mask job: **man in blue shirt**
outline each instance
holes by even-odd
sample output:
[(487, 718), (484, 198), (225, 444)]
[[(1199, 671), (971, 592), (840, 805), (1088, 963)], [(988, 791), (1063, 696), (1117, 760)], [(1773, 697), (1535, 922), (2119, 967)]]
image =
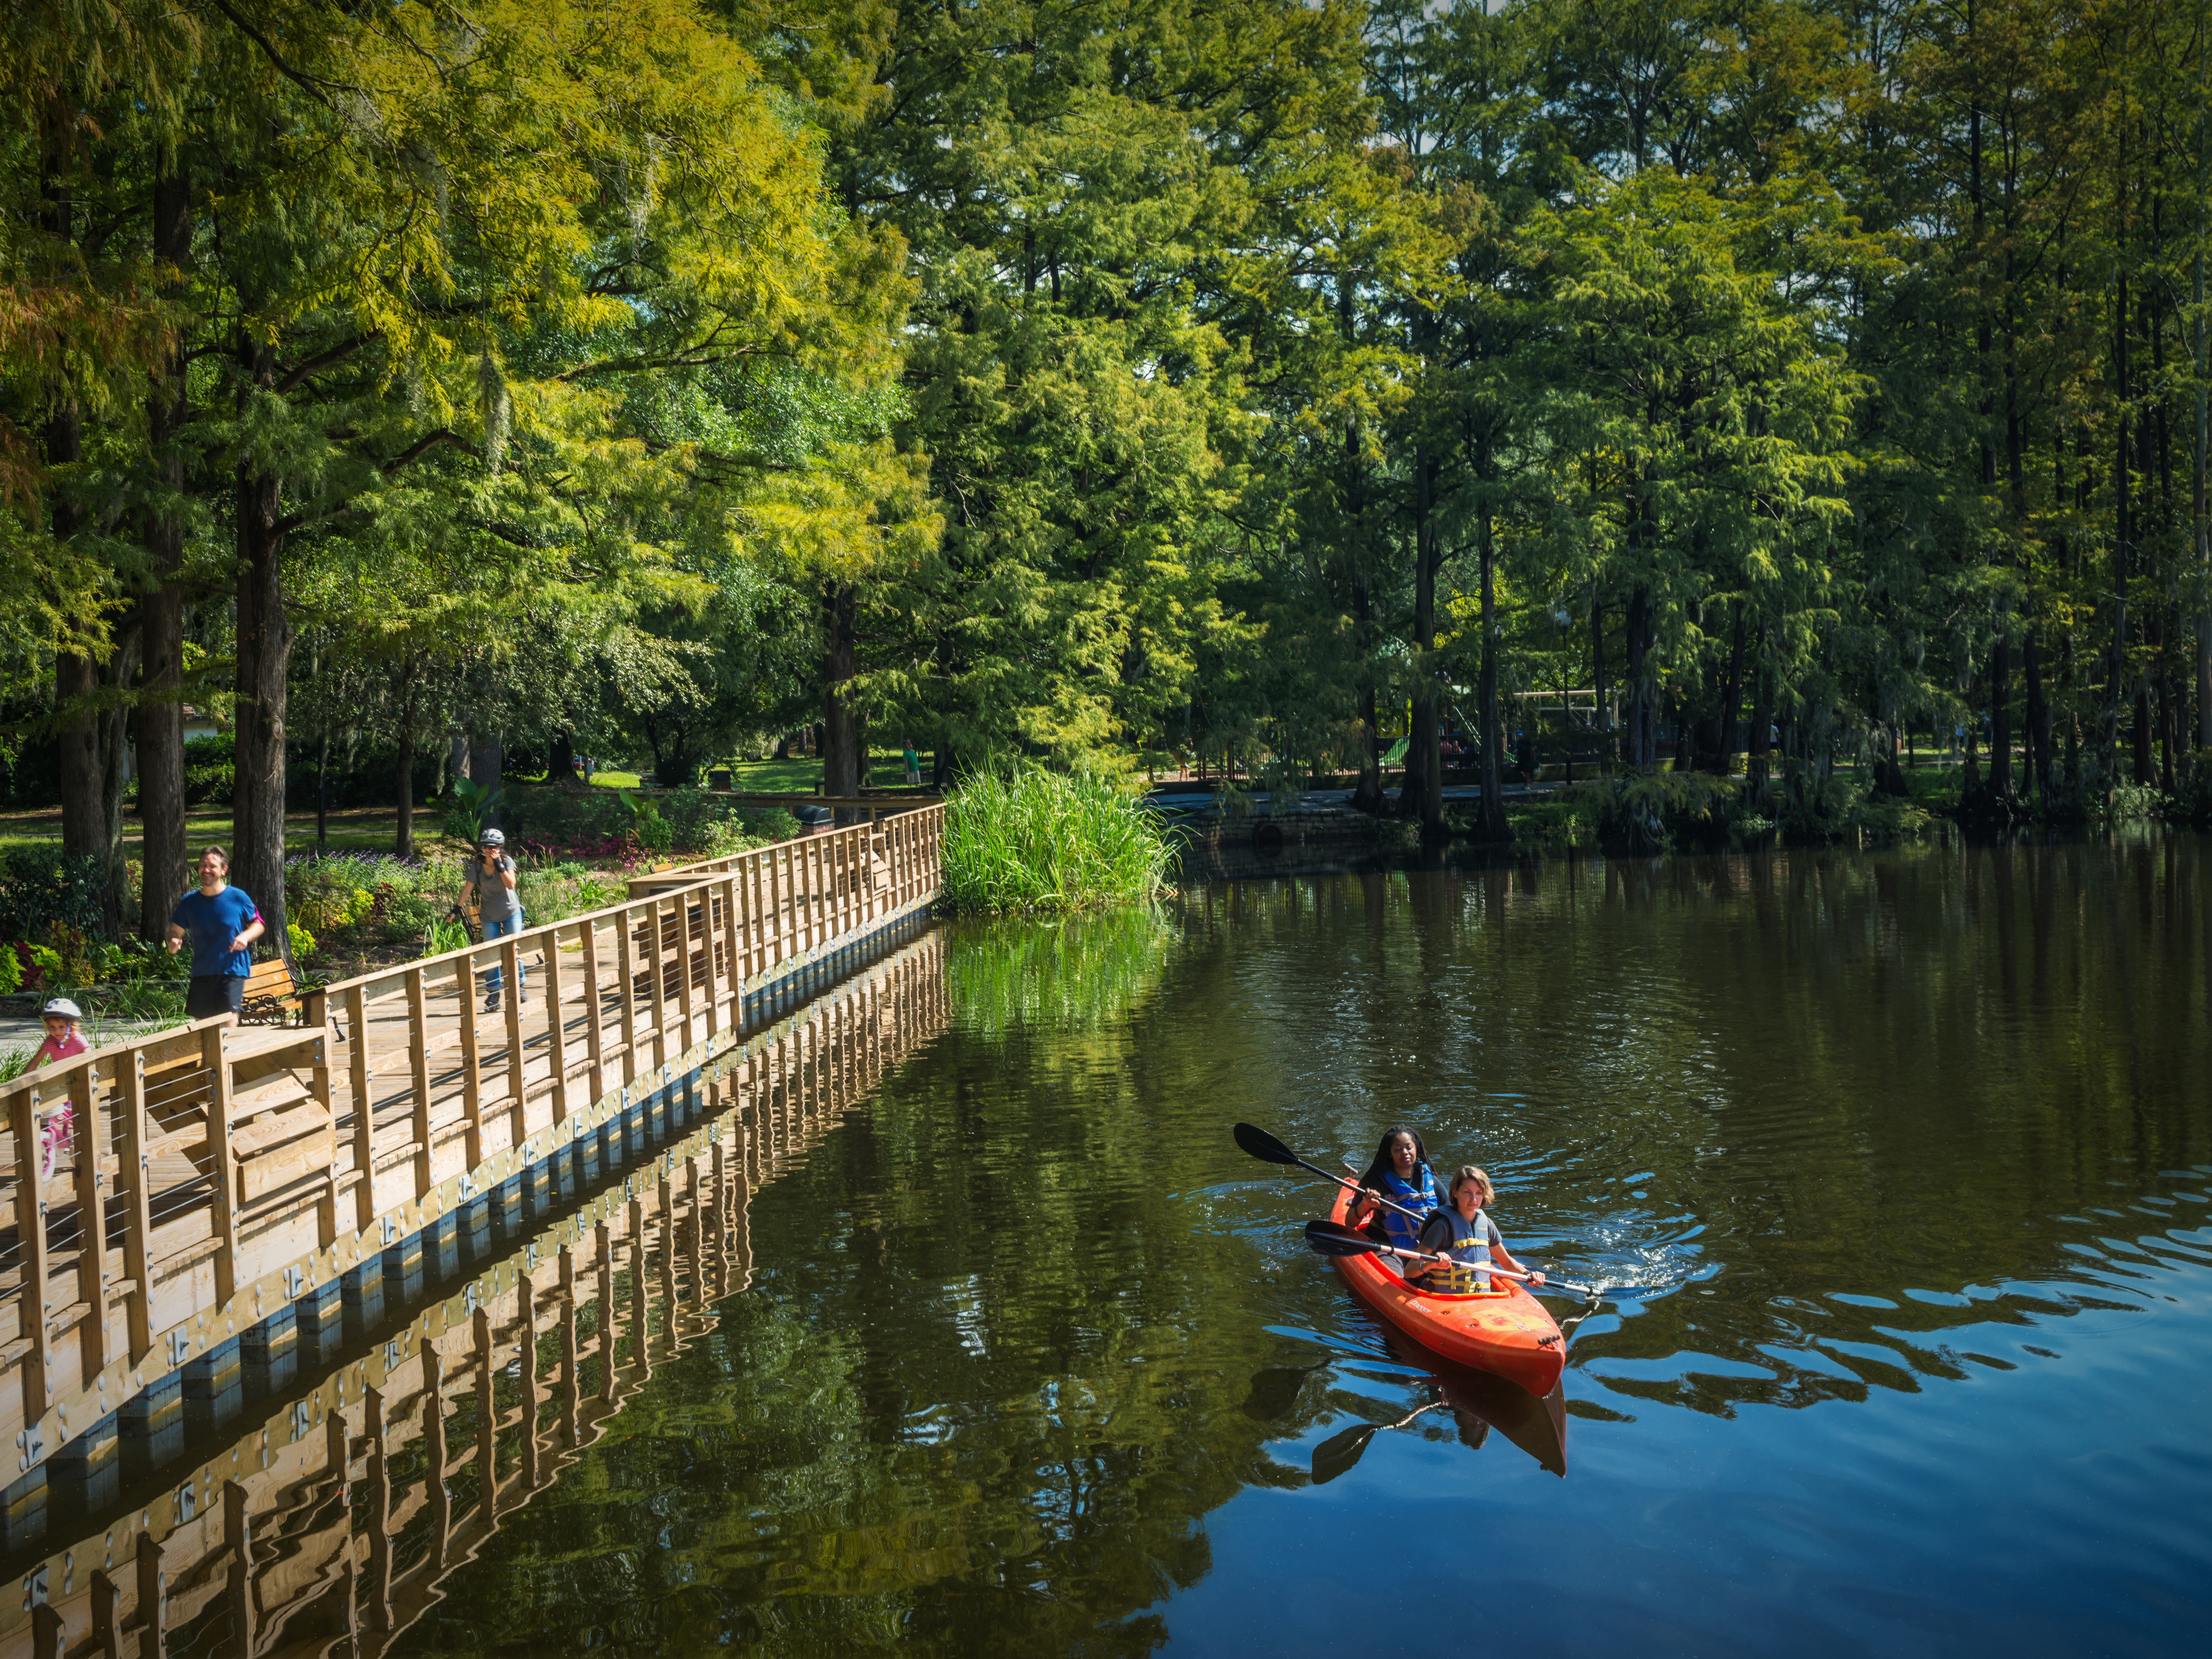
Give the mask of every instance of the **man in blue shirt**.
[(205, 848), (198, 863), (199, 888), (180, 898), (170, 920), (166, 944), (173, 955), (189, 938), (193, 949), (186, 1008), (188, 1017), (198, 1019), (222, 1014), (228, 1025), (239, 1024), (246, 984), (251, 970), (250, 946), (266, 929), (254, 901), (241, 890), (227, 885), (228, 854), (218, 846)]

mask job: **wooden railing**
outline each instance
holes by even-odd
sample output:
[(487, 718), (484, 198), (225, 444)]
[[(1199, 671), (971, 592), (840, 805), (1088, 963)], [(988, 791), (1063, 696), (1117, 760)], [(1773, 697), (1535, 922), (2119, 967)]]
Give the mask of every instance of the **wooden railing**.
[[(21, 1487), (52, 1453), (94, 1431), (112, 1443), (117, 1408), (147, 1390), (182, 1383), (221, 1392), (237, 1370), (235, 1342), (321, 1286), (367, 1284), (415, 1236), (448, 1230), (565, 1141), (586, 1136), (730, 1045), (743, 1024), (749, 994), (926, 908), (937, 891), (941, 806), (671, 871), (640, 882), (624, 904), (313, 993), (306, 1027), (226, 1029), (214, 1021), (49, 1066), (0, 1086), (0, 1428), (18, 1452), (5, 1521), (27, 1499)], [(38, 1176), (41, 1127), (64, 1109), (72, 1117), (70, 1144), (49, 1178)], [(495, 971), (507, 991), (495, 1008), (479, 1006)]]
[[(434, 1301), (334, 1358), (164, 1473), (158, 1500), (90, 1510), (8, 1565), (25, 1595), (0, 1600), (0, 1659), (86, 1651), (162, 1656), (172, 1634), (192, 1626), (194, 1652), (380, 1655), (441, 1599), (444, 1578), (477, 1553), (504, 1518), (552, 1485), (671, 1356), (714, 1325), (709, 1304), (750, 1284), (750, 1200), (945, 1023), (941, 946), (928, 935), (717, 1059), (699, 1079), (702, 1111), (680, 1136), (637, 1155), (624, 1180), (590, 1196), (553, 1200)], [(474, 1470), (459, 1499), (446, 1480)]]

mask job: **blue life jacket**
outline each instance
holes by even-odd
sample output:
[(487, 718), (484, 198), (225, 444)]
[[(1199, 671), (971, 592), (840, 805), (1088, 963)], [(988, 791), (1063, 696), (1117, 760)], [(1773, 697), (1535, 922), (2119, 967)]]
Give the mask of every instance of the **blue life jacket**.
[(1418, 1250), (1420, 1226), (1428, 1215), (1440, 1207), (1440, 1201), (1431, 1170), (1424, 1164), (1417, 1169), (1417, 1184), (1410, 1184), (1389, 1171), (1381, 1176), (1379, 1189), (1383, 1197), (1413, 1212), (1419, 1219), (1412, 1219), (1389, 1208), (1378, 1210), (1389, 1243), (1401, 1249)]

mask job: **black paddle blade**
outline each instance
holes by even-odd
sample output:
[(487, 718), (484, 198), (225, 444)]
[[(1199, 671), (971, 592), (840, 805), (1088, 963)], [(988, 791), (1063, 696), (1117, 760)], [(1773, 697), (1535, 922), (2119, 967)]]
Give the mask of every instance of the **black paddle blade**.
[(1333, 1256), (1347, 1256), (1377, 1253), (1382, 1247), (1341, 1224), (1322, 1219), (1309, 1221), (1304, 1231), (1308, 1244), (1320, 1254)]
[(1278, 1164), (1297, 1166), (1303, 1163), (1283, 1142), (1250, 1123), (1239, 1122), (1233, 1127), (1233, 1137), (1241, 1149), (1256, 1158)]
[(1358, 1461), (1381, 1425), (1362, 1423), (1334, 1435), (1315, 1447), (1312, 1461), (1312, 1480), (1315, 1485), (1326, 1484), (1348, 1472)]

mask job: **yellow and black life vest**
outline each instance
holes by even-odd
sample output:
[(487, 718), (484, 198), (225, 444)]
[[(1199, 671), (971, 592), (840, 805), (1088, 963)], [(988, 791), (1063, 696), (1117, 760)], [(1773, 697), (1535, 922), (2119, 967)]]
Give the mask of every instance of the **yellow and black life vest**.
[(1493, 1288), (1489, 1272), (1492, 1263), (1489, 1242), (1489, 1221), (1486, 1212), (1479, 1209), (1472, 1221), (1462, 1217), (1455, 1208), (1449, 1206), (1437, 1212), (1431, 1221), (1442, 1221), (1450, 1228), (1450, 1241), (1441, 1248), (1451, 1259), (1449, 1264), (1431, 1263), (1422, 1279), (1422, 1288), (1437, 1292), (1462, 1294), (1486, 1292)]

